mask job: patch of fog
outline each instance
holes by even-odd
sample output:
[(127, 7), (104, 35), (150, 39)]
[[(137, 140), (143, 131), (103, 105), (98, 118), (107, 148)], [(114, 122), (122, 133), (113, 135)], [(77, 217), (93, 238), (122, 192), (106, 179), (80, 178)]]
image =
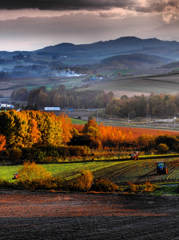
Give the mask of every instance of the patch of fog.
[(53, 70), (52, 73), (54, 77), (78, 77), (82, 75), (82, 74), (75, 73), (75, 72), (70, 70), (70, 69), (66, 70), (59, 70), (61, 71), (57, 70)]
[(33, 63), (31, 64), (27, 63), (23, 63), (23, 66), (22, 63), (13, 63), (15, 64), (12, 63), (10, 64), (6, 64), (5, 68), (4, 66), (0, 66), (0, 71), (7, 72), (12, 72), (15, 67), (19, 67), (22, 66), (22, 67), (27, 66), (33, 66), (34, 64)]
[(0, 69), (0, 71), (7, 72), (11, 72), (14, 66), (10, 66), (4, 67), (1, 66)]
[(33, 64), (27, 64), (22, 63), (24, 64), (18, 64), (14, 65), (12, 64), (5, 67), (0, 67), (0, 71), (1, 71), (13, 74), (12, 75), (11, 77), (21, 77), (21, 75), (24, 76), (24, 74), (27, 74), (27, 76), (36, 77), (46, 76), (47, 77), (79, 77), (83, 75), (81, 74), (79, 74), (74, 71), (72, 71), (69, 69), (64, 69), (60, 70), (56, 69), (52, 69), (48, 66), (47, 65)]

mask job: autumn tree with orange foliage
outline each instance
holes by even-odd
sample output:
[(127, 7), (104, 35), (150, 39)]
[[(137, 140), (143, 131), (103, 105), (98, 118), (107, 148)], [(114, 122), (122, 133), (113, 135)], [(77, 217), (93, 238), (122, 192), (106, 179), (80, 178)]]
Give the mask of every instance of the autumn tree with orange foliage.
[(122, 144), (131, 144), (134, 140), (133, 134), (130, 132), (127, 133), (127, 132), (121, 130), (117, 127), (107, 126), (102, 125), (99, 127), (99, 131), (101, 138), (101, 140), (103, 147), (111, 147), (120, 148)]
[(84, 125), (74, 124), (72, 124), (73, 128), (75, 128), (79, 133), (83, 132)]
[(50, 145), (48, 144), (57, 145), (66, 144), (72, 137), (72, 127), (71, 120), (68, 116), (64, 115), (57, 116), (53, 113), (49, 113), (37, 111), (29, 111), (17, 112), (14, 110), (9, 111), (5, 112), (4, 111), (0, 113), (0, 133), (5, 137), (6, 143), (8, 147), (30, 147), (34, 144), (39, 143), (43, 145)]
[(7, 149), (5, 147), (6, 143), (6, 139), (5, 136), (1, 135), (0, 136), (0, 151)]
[(151, 147), (155, 145), (155, 137), (151, 135), (147, 134), (142, 134), (142, 135), (138, 137), (137, 142), (139, 148), (147, 150), (151, 148)]
[(62, 142), (63, 144), (67, 144), (70, 140), (72, 137), (72, 123), (70, 118), (64, 113), (63, 113), (58, 116), (60, 117), (58, 117), (61, 122), (62, 126), (61, 124), (62, 132)]
[(83, 132), (86, 137), (87, 140), (89, 140), (90, 146), (92, 148), (96, 149), (101, 147), (101, 138), (99, 130), (99, 127), (96, 122), (95, 119), (92, 118), (91, 117), (85, 125), (83, 129)]
[(122, 145), (125, 146), (133, 144), (134, 140), (135, 140), (132, 133), (130, 132), (122, 131), (120, 128), (116, 127), (100, 125), (99, 127), (95, 120), (96, 119), (89, 119), (89, 120), (85, 125), (83, 129), (83, 134), (73, 138), (71, 142), (72, 145), (82, 145), (86, 144), (86, 145), (96, 149), (98, 148), (105, 147), (120, 149)]
[(29, 116), (37, 122), (37, 127), (40, 134), (38, 141), (38, 143), (45, 145), (54, 144), (54, 145), (61, 144), (62, 140), (62, 134), (61, 123), (58, 118), (54, 113), (49, 113), (37, 111), (29, 111)]
[(39, 136), (40, 138), (40, 133), (37, 127), (37, 121), (36, 123), (35, 119), (30, 119), (29, 124), (29, 140), (28, 144), (31, 145), (38, 142)]
[(85, 125), (83, 129), (83, 133), (90, 133), (93, 127), (93, 129), (98, 129), (98, 126), (95, 120), (96, 119), (90, 118), (86, 124)]

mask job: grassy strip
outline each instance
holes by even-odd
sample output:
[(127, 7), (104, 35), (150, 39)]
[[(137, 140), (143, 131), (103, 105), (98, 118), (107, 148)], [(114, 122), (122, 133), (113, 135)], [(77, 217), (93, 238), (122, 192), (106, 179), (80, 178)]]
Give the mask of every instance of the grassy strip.
[(72, 124), (83, 125), (88, 121), (77, 119), (71, 118)]
[[(134, 182), (142, 184), (146, 182), (146, 181), (150, 182), (161, 183), (165, 183), (165, 184), (173, 182), (179, 182), (179, 175), (177, 174), (179, 171), (179, 163), (178, 159), (174, 160), (169, 158), (164, 160), (166, 163), (169, 170), (169, 174), (157, 175), (156, 169), (156, 165), (157, 159), (149, 160), (139, 160), (135, 161), (131, 160), (126, 161), (106, 162), (83, 162), (79, 163), (57, 164), (43, 164), (39, 166), (41, 166), (51, 173), (53, 177), (62, 179), (63, 180), (72, 180), (76, 178), (80, 175), (81, 170), (88, 170), (93, 173), (95, 179), (105, 178), (110, 180), (115, 183), (119, 185), (126, 183), (127, 181)], [(15, 180), (12, 180), (14, 174), (19, 171), (22, 166), (21, 164), (16, 166), (0, 166), (0, 178), (12, 183)]]
[[(78, 163), (60, 164), (44, 164), (42, 165), (47, 171), (51, 172), (53, 176), (59, 176), (60, 178), (69, 179), (75, 178), (79, 173), (82, 169), (88, 169), (93, 172), (94, 171), (96, 171), (100, 169), (105, 169), (109, 167), (109, 166), (113, 166), (120, 163), (116, 162), (102, 162), (98, 163), (92, 162), (87, 163), (83, 162), (82, 163)], [(10, 182), (13, 182), (12, 178), (15, 173), (18, 172), (22, 165), (19, 165), (15, 166), (0, 166), (0, 179), (3, 179)]]
[[(140, 193), (154, 193), (155, 195), (170, 194), (179, 194), (179, 185), (172, 184), (171, 181), (169, 187), (168, 185), (154, 184), (144, 177), (145, 175), (146, 167), (148, 168), (149, 173), (153, 166), (152, 161), (148, 162), (148, 166), (143, 165), (141, 161), (133, 161), (127, 162), (128, 161), (115, 164), (98, 164), (96, 163), (71, 164), (70, 168), (69, 165), (65, 165), (50, 164), (41, 166), (34, 163), (26, 163), (22, 166), (16, 166), (16, 169), (18, 173), (18, 179), (14, 180), (10, 179), (10, 180), (0, 178), (0, 188), (18, 189), (39, 190), (52, 190), (56, 191), (63, 190), (85, 191), (89, 190), (96, 191), (112, 192), (119, 191), (117, 192)], [(6, 173), (6, 175), (14, 170), (15, 170), (15, 166), (3, 166), (5, 167), (1, 167), (2, 172)], [(135, 183), (136, 172), (140, 173), (137, 178), (141, 175), (141, 166), (143, 170), (143, 183), (141, 182)], [(122, 187), (120, 183), (117, 180), (121, 179), (120, 175), (125, 173), (126, 185)], [(167, 180), (166, 176), (162, 175), (163, 183)], [(56, 167), (60, 167), (58, 171)], [(115, 178), (117, 174), (119, 178)], [(129, 179), (134, 181), (128, 181)], [(115, 183), (118, 182), (118, 185)]]
[(167, 195), (165, 194), (170, 195), (175, 195), (179, 194), (179, 186), (167, 186), (167, 187), (165, 186), (163, 187), (157, 187), (155, 191), (154, 190), (154, 195)]

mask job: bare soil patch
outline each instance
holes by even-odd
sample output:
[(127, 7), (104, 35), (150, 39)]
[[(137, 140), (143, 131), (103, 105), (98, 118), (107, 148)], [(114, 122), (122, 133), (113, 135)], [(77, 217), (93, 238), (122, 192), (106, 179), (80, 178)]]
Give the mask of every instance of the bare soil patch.
[(97, 194), (75, 193), (53, 193), (14, 191), (0, 191), (0, 239), (74, 239), (131, 239), (135, 240), (142, 239), (178, 239), (179, 234), (178, 223), (179, 210), (178, 201), (178, 197), (126, 194)]
[(145, 128), (141, 128), (125, 127), (117, 127), (120, 129), (127, 132), (131, 131), (132, 132), (134, 137), (138, 137), (143, 134), (147, 134), (155, 136), (159, 135), (163, 135), (167, 134), (171, 136), (175, 136), (179, 135), (179, 131), (171, 130), (165, 130), (157, 129)]
[[(179, 131), (171, 130), (152, 129), (148, 128), (126, 127), (115, 127), (123, 131), (129, 133), (127, 132), (132, 132), (132, 133), (134, 137), (135, 138), (136, 138), (143, 134), (148, 134), (154, 136), (163, 135), (167, 134), (171, 136), (175, 136), (179, 135)], [(84, 125), (78, 125), (74, 124), (73, 126), (79, 131), (83, 131), (82, 130), (84, 127)]]

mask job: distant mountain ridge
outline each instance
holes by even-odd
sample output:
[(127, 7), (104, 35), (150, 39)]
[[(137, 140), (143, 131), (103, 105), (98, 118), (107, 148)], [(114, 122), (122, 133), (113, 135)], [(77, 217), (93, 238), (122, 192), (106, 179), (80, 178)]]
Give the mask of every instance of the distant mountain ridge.
[(135, 37), (122, 37), (115, 40), (103, 41), (101, 41), (89, 44), (81, 44), (77, 45), (70, 43), (64, 43), (58, 44), (54, 46), (49, 46), (42, 49), (40, 49), (34, 52), (39, 52), (43, 51), (48, 52), (53, 52), (57, 50), (60, 51), (64, 52), (69, 51), (77, 51), (81, 50), (85, 51), (89, 49), (95, 49), (101, 47), (115, 48), (117, 47), (119, 49), (124, 50), (124, 47), (128, 49), (129, 47), (130, 49), (137, 48), (142, 48), (153, 47), (151, 48), (158, 47), (167, 47), (174, 48), (178, 47), (179, 49), (179, 42), (175, 41), (163, 41), (155, 38), (147, 39), (142, 39)]
[(155, 55), (176, 59), (179, 59), (179, 42), (175, 41), (164, 41), (154, 38), (146, 39), (142, 39), (135, 37), (123, 37), (113, 40), (105, 41), (101, 41), (89, 44), (81, 44), (77, 45), (70, 43), (64, 43), (58, 44), (54, 46), (49, 46), (33, 52), (39, 54), (45, 53), (50, 55), (57, 54), (65, 54), (70, 57), (87, 58), (91, 57), (95, 57), (108, 58), (105, 56), (113, 56), (123, 54), (139, 53)]
[[(119, 56), (127, 58), (126, 56), (130, 54), (130, 60), (132, 57), (135, 62), (143, 58), (146, 61), (158, 62), (162, 61), (162, 64), (166, 64), (173, 61), (179, 61), (179, 42), (175, 41), (163, 41), (156, 38), (145, 39), (141, 39), (136, 37), (122, 37), (114, 40), (105, 41), (101, 41), (89, 44), (80, 44), (76, 45), (72, 43), (62, 43), (52, 46), (48, 46), (44, 48), (34, 51), (29, 52), (27, 51), (22, 51), (8, 52), (2, 51), (0, 52), (1, 60), (9, 58), (21, 58), (25, 61), (26, 57), (26, 62), (31, 61), (28, 59), (34, 59), (33, 63), (37, 63), (41, 60), (40, 64), (48, 59), (47, 61), (56, 61), (62, 64), (69, 65), (75, 65), (94, 64), (99, 63), (105, 59), (118, 56), (119, 61)], [(139, 54), (151, 55), (151, 57), (145, 56), (139, 56)], [(153, 55), (155, 55), (155, 59), (151, 59)], [(157, 59), (157, 56), (165, 59)], [(170, 59), (169, 62), (167, 59)]]

